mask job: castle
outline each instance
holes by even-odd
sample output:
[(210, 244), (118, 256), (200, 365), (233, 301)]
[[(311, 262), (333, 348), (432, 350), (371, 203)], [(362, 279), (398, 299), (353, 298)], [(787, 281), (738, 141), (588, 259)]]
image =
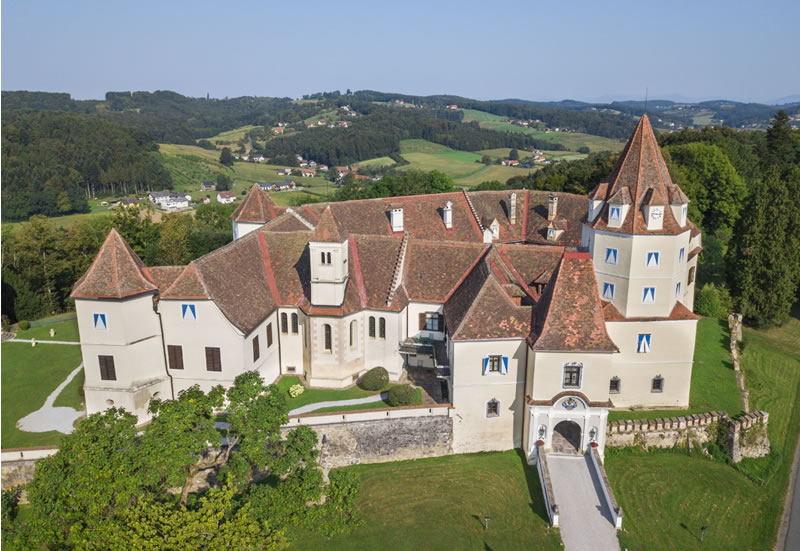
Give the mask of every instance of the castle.
[(150, 399), (172, 396), (196, 383), (206, 390), (217, 384), (228, 385), (244, 370), (257, 370), (269, 384), (283, 374), (303, 375), (310, 386), (337, 388), (350, 386), (371, 367), (384, 366), (395, 381), (409, 365), (429, 369), (444, 381), (452, 406), (454, 452), (522, 448), (529, 454), (537, 441), (583, 449), (593, 444), (604, 450), (608, 410), (617, 407), (667, 408), (688, 406), (697, 317), (692, 312), (695, 271), (702, 236), (687, 217), (688, 197), (672, 183), (648, 119), (642, 117), (607, 182), (597, 185), (589, 197), (527, 190), (464, 192), (353, 201), (289, 208), (277, 206), (259, 186), (254, 186), (233, 214), (233, 242), (184, 266), (146, 267), (117, 232), (112, 230), (91, 266), (72, 289), (79, 325), (88, 413), (121, 406), (145, 420)]

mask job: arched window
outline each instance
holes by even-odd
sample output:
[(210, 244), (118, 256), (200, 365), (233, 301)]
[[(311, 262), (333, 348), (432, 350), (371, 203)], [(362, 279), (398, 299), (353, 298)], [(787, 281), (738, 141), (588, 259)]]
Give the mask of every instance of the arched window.
[(297, 313), (292, 313), (291, 319), (292, 327), (292, 332), (293, 334), (297, 334), (299, 330), (298, 316)]
[(385, 318), (381, 317), (379, 320), (379, 336), (382, 340), (386, 338), (386, 322)]
[(375, 317), (370, 315), (368, 325), (369, 333), (369, 337), (374, 338), (376, 337)]
[(281, 313), (281, 333), (288, 333), (288, 318), (287, 313)]
[(327, 258), (327, 264), (329, 264), (329, 266), (332, 262), (331, 261), (331, 254), (329, 251), (327, 254), (326, 252)]
[(350, 327), (349, 344), (352, 349), (355, 345), (357, 337), (356, 338), (357, 332), (357, 320), (351, 320)]
[(325, 252), (321, 252), (321, 263), (324, 264), (326, 263), (326, 259)]
[(332, 352), (332, 332), (330, 324), (323, 324), (324, 338), (324, 350), (328, 352)]

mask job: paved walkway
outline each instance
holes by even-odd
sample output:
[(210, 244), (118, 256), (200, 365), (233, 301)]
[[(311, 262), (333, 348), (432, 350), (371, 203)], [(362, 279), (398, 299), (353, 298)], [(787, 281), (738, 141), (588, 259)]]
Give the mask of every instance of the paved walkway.
[(551, 453), (546, 456), (557, 504), (559, 508), (559, 520), (561, 537), (567, 551), (619, 551), (619, 545), (611, 514), (602, 495), (601, 484), (590, 465), (591, 459), (587, 456), (560, 455)]
[(293, 415), (312, 412), (320, 409), (332, 407), (356, 405), (372, 403), (387, 399), (388, 392), (382, 392), (382, 393), (362, 398), (332, 401), (328, 401), (318, 402), (299, 407), (289, 411), (289, 415)]
[(775, 548), (780, 551), (800, 549), (800, 442), (798, 442), (793, 463), (793, 473), (790, 482), (790, 487), (785, 502), (785, 509), (779, 533), (778, 543)]
[(85, 415), (85, 411), (79, 411), (69, 407), (53, 407), (54, 402), (60, 393), (83, 368), (82, 362), (78, 367), (74, 369), (62, 383), (50, 394), (41, 408), (22, 418), (17, 422), (17, 426), (20, 430), (28, 432), (47, 432), (55, 430), (65, 434), (71, 434), (74, 429), (73, 424), (75, 420)]

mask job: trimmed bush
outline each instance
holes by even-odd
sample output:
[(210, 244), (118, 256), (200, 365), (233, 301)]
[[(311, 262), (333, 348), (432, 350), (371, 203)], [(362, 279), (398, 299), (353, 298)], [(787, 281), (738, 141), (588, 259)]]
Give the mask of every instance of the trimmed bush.
[(416, 389), (406, 383), (402, 385), (397, 385), (393, 387), (388, 391), (388, 395), (386, 400), (389, 405), (393, 407), (409, 405), (413, 404), (416, 401), (417, 395)]
[(722, 310), (720, 295), (719, 290), (713, 283), (707, 283), (699, 291), (695, 299), (695, 313), (703, 316), (719, 318)]
[(30, 322), (26, 320), (23, 320), (18, 322), (19, 329), (22, 330), (26, 330), (30, 328)]
[(291, 398), (295, 398), (303, 394), (304, 390), (305, 390), (302, 384), (296, 384), (294, 385), (293, 385), (289, 388), (288, 392)]
[(388, 371), (383, 367), (378, 366), (369, 370), (364, 374), (359, 382), (359, 386), (364, 389), (373, 391), (382, 389), (389, 384), (389, 378)]

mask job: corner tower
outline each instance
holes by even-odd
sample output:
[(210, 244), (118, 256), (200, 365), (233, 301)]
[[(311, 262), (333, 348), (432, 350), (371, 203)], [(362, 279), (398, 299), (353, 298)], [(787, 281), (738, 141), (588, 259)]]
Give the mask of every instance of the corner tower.
[(700, 233), (687, 217), (688, 198), (672, 181), (647, 116), (643, 115), (622, 153), (608, 181), (600, 184), (591, 192), (588, 216), (582, 232), (582, 246), (588, 249), (593, 258), (601, 299), (611, 303), (624, 318), (667, 318), (679, 301), (691, 311), (693, 305), (696, 256), (700, 249)]
[(349, 274), (348, 257), (348, 242), (341, 234), (334, 218), (331, 208), (327, 206), (321, 216), (318, 224), (309, 241), (311, 280), (311, 303), (316, 306), (339, 306), (343, 303)]
[(249, 191), (242, 202), (238, 205), (231, 217), (232, 221), (233, 239), (236, 240), (262, 226), (283, 212), (268, 195), (258, 184), (254, 184)]

